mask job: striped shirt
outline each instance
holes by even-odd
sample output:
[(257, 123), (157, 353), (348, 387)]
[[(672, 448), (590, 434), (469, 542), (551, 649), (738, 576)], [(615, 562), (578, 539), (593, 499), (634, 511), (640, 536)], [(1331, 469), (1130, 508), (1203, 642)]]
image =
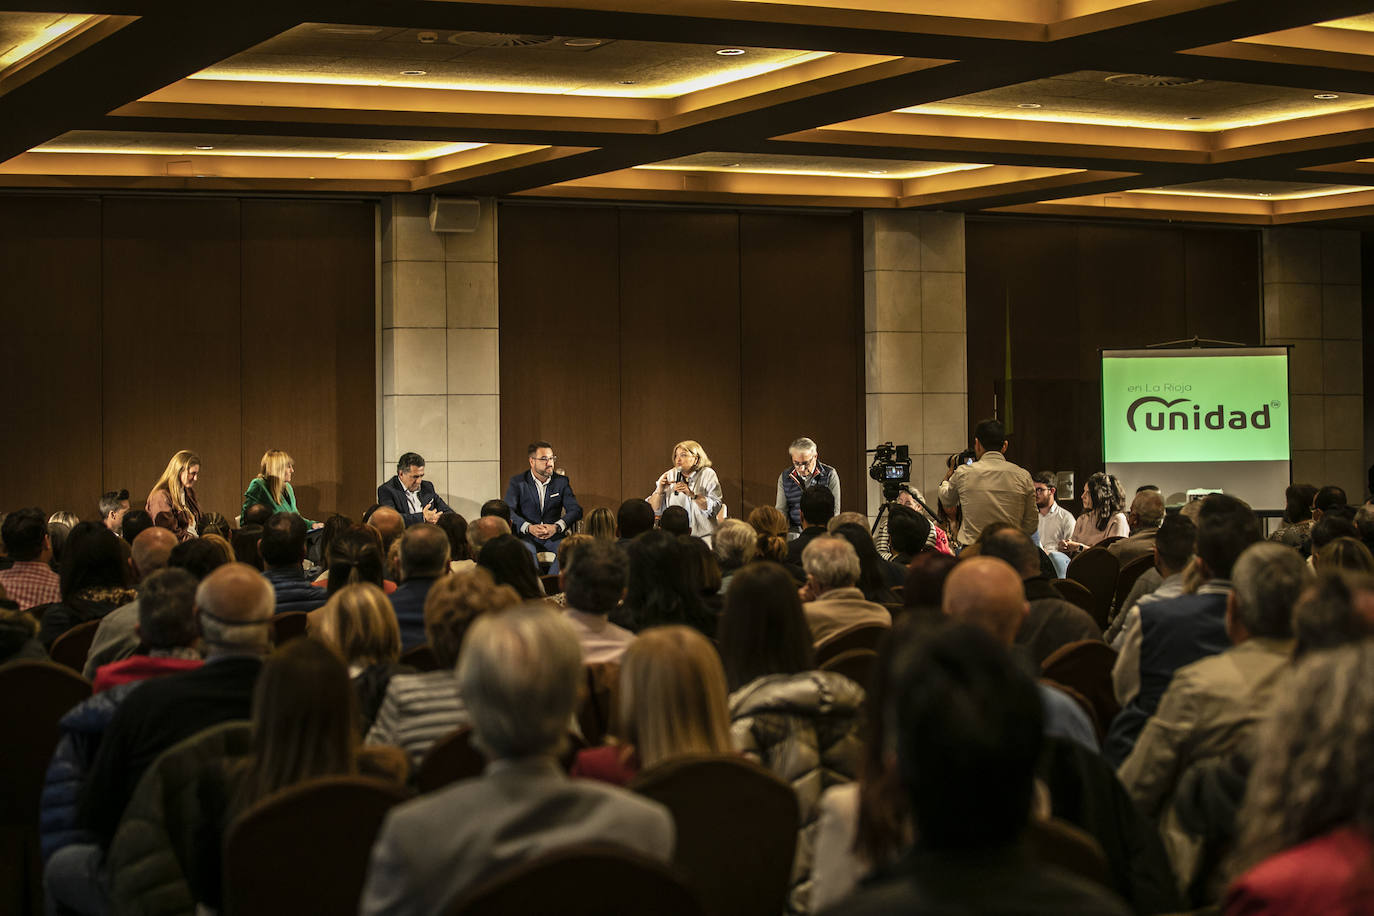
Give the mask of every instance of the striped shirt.
[(468, 712), (459, 695), (457, 682), (452, 669), (411, 675), (395, 675), (390, 680), (385, 697), (373, 725), (366, 736), (365, 743), (397, 746), (406, 753), (414, 766), (418, 766), (429, 749), (440, 739), (470, 723)]

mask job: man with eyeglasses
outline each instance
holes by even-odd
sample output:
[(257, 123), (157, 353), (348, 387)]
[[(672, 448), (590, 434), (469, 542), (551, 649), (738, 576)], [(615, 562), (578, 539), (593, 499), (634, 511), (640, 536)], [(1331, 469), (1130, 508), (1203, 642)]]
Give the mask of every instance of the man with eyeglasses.
[(504, 498), (511, 511), (512, 530), (517, 536), (534, 545), (541, 566), (548, 563), (550, 575), (558, 572), (556, 557), (559, 544), (569, 528), (581, 518), (582, 512), (567, 477), (556, 472), (557, 458), (550, 443), (541, 440), (530, 444), (528, 450), (529, 470), (513, 476), (509, 481)]
[(110, 491), (103, 494), (99, 502), (99, 509), (104, 525), (115, 534), (122, 536), (122, 525), (123, 517), (130, 507), (128, 489), (124, 489), (116, 491)]
[(1068, 557), (1060, 551), (1060, 542), (1070, 538), (1075, 524), (1075, 517), (1057, 503), (1055, 477), (1050, 471), (1042, 471), (1032, 476), (1036, 509), (1039, 515), (1037, 531), (1039, 546), (1054, 562), (1057, 573), (1062, 577), (1067, 567)]
[(799, 437), (790, 446), (791, 467), (781, 473), (778, 481), (775, 506), (787, 519), (789, 527), (788, 539), (792, 540), (800, 534), (803, 524), (800, 505), (802, 492), (810, 486), (823, 486), (830, 490), (834, 498), (834, 514), (838, 516), (841, 506), (840, 480), (834, 467), (819, 462), (816, 443), (808, 437)]

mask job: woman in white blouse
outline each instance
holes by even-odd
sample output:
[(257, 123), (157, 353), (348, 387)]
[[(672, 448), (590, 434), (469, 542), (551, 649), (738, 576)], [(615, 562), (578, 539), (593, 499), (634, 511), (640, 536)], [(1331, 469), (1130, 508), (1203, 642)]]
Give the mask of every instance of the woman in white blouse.
[(709, 539), (714, 533), (723, 503), (721, 486), (709, 458), (700, 444), (694, 440), (685, 440), (675, 445), (673, 451), (673, 467), (660, 476), (653, 492), (647, 499), (658, 516), (668, 506), (676, 505), (685, 508), (691, 521), (691, 535)]

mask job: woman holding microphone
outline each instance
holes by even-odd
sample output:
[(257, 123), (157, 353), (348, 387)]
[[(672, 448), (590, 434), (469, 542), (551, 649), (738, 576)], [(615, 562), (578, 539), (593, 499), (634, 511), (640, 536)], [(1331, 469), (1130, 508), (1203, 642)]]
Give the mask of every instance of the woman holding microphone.
[(688, 513), (692, 535), (710, 540), (717, 527), (717, 520), (723, 506), (722, 490), (709, 458), (700, 444), (694, 440), (685, 440), (675, 445), (673, 451), (673, 467), (659, 477), (654, 491), (647, 499), (657, 515), (661, 515), (666, 506), (682, 506)]

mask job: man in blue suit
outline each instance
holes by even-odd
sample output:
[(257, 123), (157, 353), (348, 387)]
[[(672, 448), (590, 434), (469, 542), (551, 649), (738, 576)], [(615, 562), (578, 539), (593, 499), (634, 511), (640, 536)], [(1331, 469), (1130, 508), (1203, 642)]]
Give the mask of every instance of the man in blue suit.
[(454, 511), (437, 493), (433, 484), (424, 479), (425, 459), (417, 453), (408, 452), (400, 456), (397, 466), (397, 474), (378, 488), (377, 493), (378, 504), (393, 509), (402, 515), (407, 527), (422, 522), (435, 523), (441, 514)]
[[(551, 445), (543, 440), (530, 444), (528, 451), (529, 470), (513, 476), (509, 482), (503, 501), (511, 508), (513, 531), (517, 536), (534, 545), (537, 553), (556, 553), (560, 542), (569, 527), (581, 518), (582, 512), (566, 476), (555, 473), (556, 457)], [(550, 572), (555, 574), (558, 570), (555, 557)]]

